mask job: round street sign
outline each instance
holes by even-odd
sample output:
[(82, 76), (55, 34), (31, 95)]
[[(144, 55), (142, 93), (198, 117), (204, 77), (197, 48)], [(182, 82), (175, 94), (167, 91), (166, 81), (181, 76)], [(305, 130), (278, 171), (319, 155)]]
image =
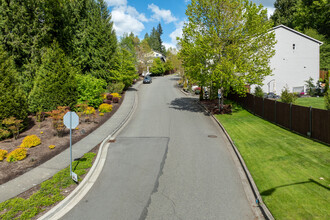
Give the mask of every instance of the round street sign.
[[(75, 129), (79, 124), (79, 116), (74, 112), (68, 112), (64, 115), (63, 120), (63, 122), (66, 127), (70, 129)], [(71, 123), (69, 122), (71, 121)], [(70, 119), (71, 117), (71, 120)]]

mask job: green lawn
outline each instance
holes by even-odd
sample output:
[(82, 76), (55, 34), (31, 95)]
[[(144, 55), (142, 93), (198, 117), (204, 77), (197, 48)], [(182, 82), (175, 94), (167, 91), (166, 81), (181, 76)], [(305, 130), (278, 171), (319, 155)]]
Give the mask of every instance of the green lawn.
[(288, 131), (255, 116), (244, 110), (240, 110), (230, 115), (217, 115), (218, 120), (222, 123), (237, 146), (256, 183), (264, 201), (271, 212), (276, 219), (330, 219), (330, 147), (313, 141)]
[[(31, 196), (26, 199), (19, 197), (13, 198), (1, 203), (0, 204), (0, 219), (30, 219), (44, 211), (46, 207), (51, 206), (64, 199), (65, 198), (62, 194), (62, 190), (63, 191), (70, 186), (76, 184), (70, 177), (70, 168), (68, 167), (61, 171), (56, 174), (50, 179), (41, 183), (40, 189)], [(87, 171), (86, 170), (92, 166), (93, 158), (97, 155), (94, 153), (86, 153), (83, 157), (73, 162), (72, 167), (73, 171), (78, 175), (80, 181), (80, 176), (84, 175)]]
[(306, 97), (304, 98), (298, 98), (295, 103), (297, 105), (305, 106), (308, 107), (312, 106), (314, 108), (325, 109), (325, 104), (324, 97)]

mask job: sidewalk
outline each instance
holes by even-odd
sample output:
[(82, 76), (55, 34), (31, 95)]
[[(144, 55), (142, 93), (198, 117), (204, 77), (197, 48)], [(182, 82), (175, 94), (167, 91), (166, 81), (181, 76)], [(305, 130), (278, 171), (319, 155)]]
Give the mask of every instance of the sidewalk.
[[(0, 186), (0, 203), (18, 195), (23, 192), (41, 183), (56, 174), (56, 173), (70, 165), (70, 150), (69, 148), (46, 162), (16, 178), (1, 185)], [(124, 100), (120, 107), (112, 117), (102, 125), (90, 134), (72, 146), (72, 158), (79, 158), (88, 152), (105, 139), (111, 137), (111, 135), (118, 131), (128, 118), (132, 111), (136, 101), (135, 96), (137, 89), (141, 82), (138, 82), (126, 91)]]

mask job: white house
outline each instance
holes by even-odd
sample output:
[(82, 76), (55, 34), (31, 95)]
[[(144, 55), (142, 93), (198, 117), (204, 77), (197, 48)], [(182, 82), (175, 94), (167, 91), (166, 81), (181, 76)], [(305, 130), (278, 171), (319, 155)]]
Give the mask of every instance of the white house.
[[(275, 38), (277, 42), (275, 46), (275, 55), (270, 61), (270, 66), (273, 71), (271, 76), (267, 76), (263, 82), (264, 84), (262, 88), (264, 92), (272, 92), (280, 95), (285, 86), (287, 86), (291, 92), (306, 92), (305, 81), (312, 77), (315, 83), (319, 76), (319, 67), (320, 59), (319, 48), (322, 42), (283, 25), (275, 26), (271, 31), (275, 31)], [(252, 91), (253, 92), (255, 88), (251, 87)]]

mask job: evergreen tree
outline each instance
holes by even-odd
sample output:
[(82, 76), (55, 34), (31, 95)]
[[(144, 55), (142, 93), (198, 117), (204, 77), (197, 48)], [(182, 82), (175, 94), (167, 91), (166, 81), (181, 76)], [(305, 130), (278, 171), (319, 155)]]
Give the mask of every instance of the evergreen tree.
[(37, 76), (35, 81), (34, 86), (29, 96), (29, 109), (31, 112), (44, 111), (50, 111), (57, 108), (59, 106), (68, 106), (72, 107), (76, 104), (77, 100), (77, 84), (75, 79), (75, 75), (76, 71), (70, 64), (68, 59), (60, 48), (58, 43), (54, 42), (51, 47), (46, 50), (42, 57), (42, 63), (40, 67), (37, 72)]
[(98, 78), (104, 79), (109, 83), (111, 77), (109, 71), (111, 67), (111, 63), (115, 53), (117, 45), (117, 40), (115, 32), (113, 29), (113, 24), (111, 21), (111, 16), (104, 1), (105, 0), (100, 0), (96, 1), (92, 0), (85, 0), (86, 13), (81, 16), (73, 43), (74, 45), (74, 65), (80, 67), (84, 74), (89, 73)]
[(155, 58), (153, 61), (152, 67), (150, 68), (150, 72), (155, 75), (163, 75), (165, 71), (165, 68), (163, 63), (160, 58)]
[(27, 104), (26, 97), (22, 90), (20, 89), (19, 84), (16, 78), (17, 77), (17, 73), (15, 69), (14, 61), (4, 50), (0, 45), (0, 105), (0, 123), (4, 119), (13, 116), (17, 119), (25, 120), (27, 117)]

